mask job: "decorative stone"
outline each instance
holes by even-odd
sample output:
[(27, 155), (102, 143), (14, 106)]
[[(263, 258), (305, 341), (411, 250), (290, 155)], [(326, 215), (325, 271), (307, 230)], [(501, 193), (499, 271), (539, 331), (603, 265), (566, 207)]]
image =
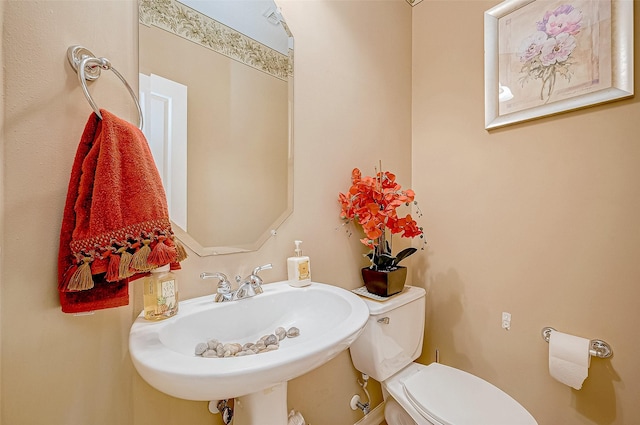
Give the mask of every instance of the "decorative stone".
[(267, 346), (277, 344), (279, 340), (277, 336), (273, 334), (271, 334), (267, 336), (268, 337), (264, 340), (264, 344)]
[(228, 352), (232, 355), (236, 354), (242, 350), (242, 346), (238, 343), (228, 343), (223, 345), (223, 349), (225, 353)]
[(292, 327), (287, 330), (282, 327), (277, 327), (273, 334), (264, 335), (255, 343), (250, 342), (242, 344), (236, 342), (230, 343), (223, 343), (214, 338), (204, 343), (198, 343), (195, 348), (195, 354), (199, 356), (211, 358), (236, 357), (259, 354), (259, 353), (277, 350), (281, 341), (287, 337), (292, 338), (296, 337), (300, 334), (300, 330), (296, 327)]
[(286, 336), (286, 331), (283, 327), (277, 327), (274, 333), (277, 336), (279, 340), (283, 340)]
[(195, 350), (195, 354), (197, 355), (201, 355), (206, 351), (209, 349), (208, 345), (204, 343), (200, 343), (196, 345)]

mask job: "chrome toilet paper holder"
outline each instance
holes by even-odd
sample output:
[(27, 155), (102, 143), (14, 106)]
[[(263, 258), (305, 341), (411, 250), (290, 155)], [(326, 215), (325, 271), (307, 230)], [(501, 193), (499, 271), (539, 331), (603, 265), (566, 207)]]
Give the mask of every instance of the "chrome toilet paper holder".
[[(602, 340), (598, 339), (591, 339), (590, 342), (590, 348), (589, 352), (592, 357), (605, 358), (609, 358), (613, 356), (613, 351), (610, 345), (606, 342)], [(551, 332), (557, 330), (551, 327), (544, 327), (542, 330), (542, 338), (548, 343), (550, 339)]]

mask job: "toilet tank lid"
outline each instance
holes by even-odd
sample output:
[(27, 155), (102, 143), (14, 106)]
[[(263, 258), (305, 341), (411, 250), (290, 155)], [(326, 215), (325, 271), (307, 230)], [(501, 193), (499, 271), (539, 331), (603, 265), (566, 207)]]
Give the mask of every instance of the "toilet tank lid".
[(398, 307), (425, 296), (426, 292), (423, 288), (406, 285), (400, 293), (391, 296), (381, 301), (376, 300), (364, 297), (360, 298), (364, 300), (368, 307), (371, 315), (384, 314)]
[(537, 425), (536, 421), (528, 411), (510, 396), (485, 380), (463, 371), (437, 363), (432, 363), (408, 378), (403, 383), (405, 393), (412, 405), (426, 417), (430, 417), (445, 425), (459, 425), (463, 424), (486, 425)]

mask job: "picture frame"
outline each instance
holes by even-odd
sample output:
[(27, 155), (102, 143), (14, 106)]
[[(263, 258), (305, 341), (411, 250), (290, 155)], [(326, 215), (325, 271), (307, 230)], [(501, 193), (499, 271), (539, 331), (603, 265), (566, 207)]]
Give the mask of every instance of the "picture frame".
[(506, 0), (484, 13), (485, 78), (485, 126), (487, 130), (633, 96), (634, 92), (633, 0)]

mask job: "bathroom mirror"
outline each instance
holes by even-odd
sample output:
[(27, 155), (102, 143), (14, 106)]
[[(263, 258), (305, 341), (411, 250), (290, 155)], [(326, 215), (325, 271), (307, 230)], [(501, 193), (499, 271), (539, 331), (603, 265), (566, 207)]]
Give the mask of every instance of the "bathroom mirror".
[(242, 252), (256, 250), (268, 239), (291, 213), (293, 208), (292, 106), (293, 68), (293, 37), (273, 0), (139, 0), (139, 51), (140, 99), (145, 117), (144, 129), (165, 185), (174, 231), (180, 240), (201, 256)]

